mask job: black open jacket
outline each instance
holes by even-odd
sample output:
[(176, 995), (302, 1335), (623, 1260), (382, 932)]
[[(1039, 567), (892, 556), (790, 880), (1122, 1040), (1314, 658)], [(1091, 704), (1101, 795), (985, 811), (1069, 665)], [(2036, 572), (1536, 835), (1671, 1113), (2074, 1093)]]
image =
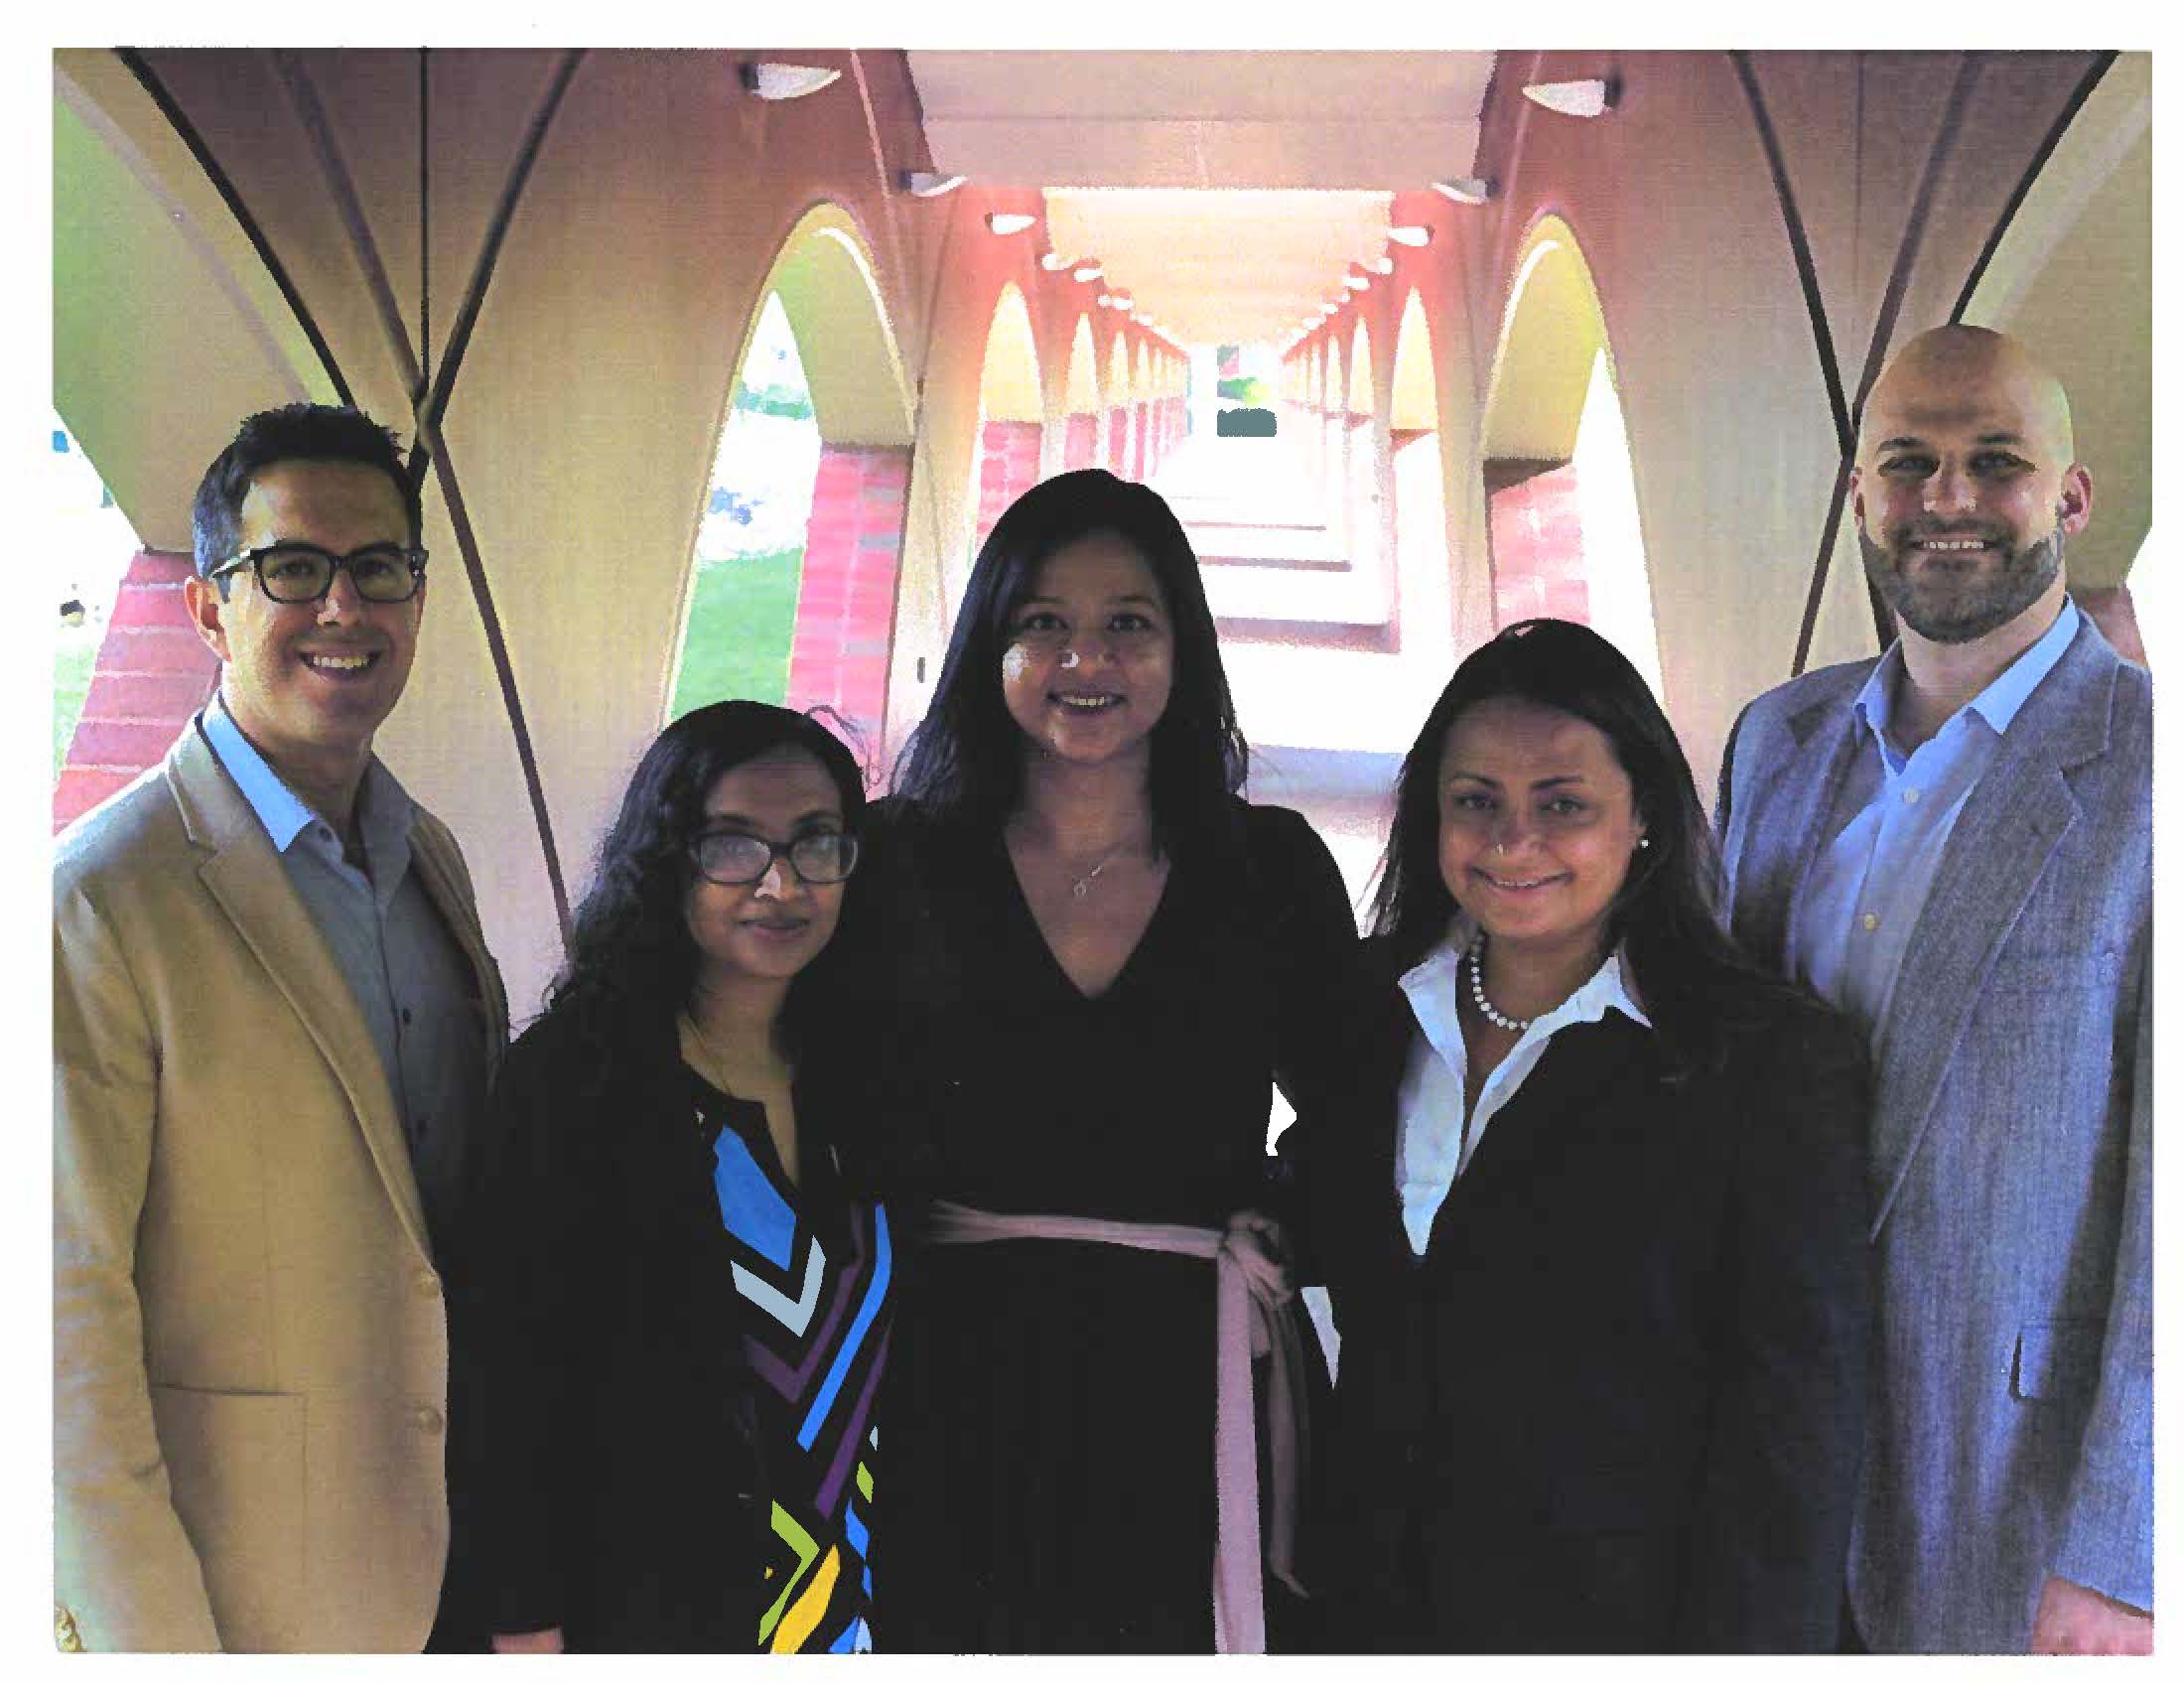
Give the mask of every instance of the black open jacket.
[(1868, 1094), (1863, 1041), (1833, 1011), (1785, 997), (1755, 1001), (1722, 1068), (1672, 1081), (1658, 1037), (1619, 1014), (1560, 1031), (1485, 1135), (1437, 1213), (1424, 1258), (1412, 1256), (1396, 1190), (1397, 1092), (1416, 1026), (1383, 940), (1368, 940), (1363, 971), (1372, 981), (1349, 1107), (1313, 1125), (1306, 1189), (1310, 1232), (1341, 1330), (1334, 1423), (1326, 1440), (1315, 1565), (1329, 1600), (1329, 1641), (1338, 1647), (1475, 1651), (1831, 1650), (1835, 1643), (1865, 1401), (1869, 1296), (1864, 1160)]
[[(742, 1355), (742, 1311), (714, 1190), (712, 1149), (700, 1130), (673, 1024), (629, 1026), (604, 1043), (580, 1036), (568, 1015), (548, 1014), (510, 1048), (471, 1164), (471, 1222), (451, 1303), (451, 1602), (459, 1601), (487, 1634), (561, 1627), (570, 1650), (748, 1651), (754, 1645), (769, 1527), (751, 1380)], [(797, 1084), (799, 1132), (812, 1141), (829, 1109), (817, 1089), (829, 1062), (813, 1062), (819, 1082)]]

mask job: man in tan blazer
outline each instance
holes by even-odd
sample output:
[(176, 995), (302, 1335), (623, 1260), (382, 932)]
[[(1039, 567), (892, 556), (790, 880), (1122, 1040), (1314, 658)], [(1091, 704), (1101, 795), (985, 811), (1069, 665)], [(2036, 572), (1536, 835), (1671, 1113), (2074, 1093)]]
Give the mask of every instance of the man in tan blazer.
[(425, 597), (419, 503), (390, 434), (352, 410), (299, 404), (249, 418), (200, 486), (188, 607), (222, 665), (219, 691), (159, 767), (68, 829), (57, 845), (55, 880), (55, 1237), (57, 1631), (61, 1645), (95, 1649), (412, 1650), (433, 1632), (449, 1533), (445, 1465), (448, 1340), (443, 1285), (466, 1132), (505, 1041), (506, 1001), (457, 844), (371, 755), (371, 738), (405, 685)]

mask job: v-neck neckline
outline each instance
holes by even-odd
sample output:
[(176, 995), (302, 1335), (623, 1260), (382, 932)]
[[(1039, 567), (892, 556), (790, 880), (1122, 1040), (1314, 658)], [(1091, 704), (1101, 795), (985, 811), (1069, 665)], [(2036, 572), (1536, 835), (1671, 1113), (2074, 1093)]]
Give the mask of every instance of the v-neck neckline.
[(997, 831), (994, 839), (1000, 870), (1007, 884), (1019, 921), (1056, 979), (1062, 984), (1075, 1002), (1087, 1006), (1105, 1003), (1114, 997), (1137, 966), (1163, 917), (1179, 868), (1172, 856), (1151, 914), (1131, 950), (1107, 985), (1097, 993), (1085, 992), (1064, 967), (1035, 916), (1004, 835)]

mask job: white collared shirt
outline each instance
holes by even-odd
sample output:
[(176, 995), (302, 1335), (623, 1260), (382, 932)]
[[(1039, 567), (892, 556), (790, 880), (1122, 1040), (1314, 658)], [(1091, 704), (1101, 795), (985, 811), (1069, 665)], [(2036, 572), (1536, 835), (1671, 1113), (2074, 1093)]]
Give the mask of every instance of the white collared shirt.
[(1488, 1077), (1467, 1128), (1464, 1083), (1468, 1057), (1457, 1010), (1457, 992), (1470, 989), (1464, 954), (1476, 927), (1460, 914), (1446, 938), (1399, 980), (1418, 1026), (1398, 1093), (1397, 1187), (1405, 1226), (1414, 1254), (1424, 1256), (1434, 1218), (1453, 1184), (1469, 1164), (1489, 1122), (1505, 1106), (1537, 1064), (1554, 1033), (1570, 1026), (1601, 1021), (1612, 1008), (1650, 1031), (1651, 1023), (1624, 985), (1620, 957), (1611, 954), (1578, 990), (1551, 1011), (1535, 1019)]

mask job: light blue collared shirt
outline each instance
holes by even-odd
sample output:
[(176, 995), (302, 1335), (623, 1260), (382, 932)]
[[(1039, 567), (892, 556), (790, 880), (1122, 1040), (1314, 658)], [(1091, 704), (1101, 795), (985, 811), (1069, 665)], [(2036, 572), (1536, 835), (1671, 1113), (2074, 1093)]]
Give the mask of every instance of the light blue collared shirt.
[(1957, 818), (1992, 762), (2013, 719), (2077, 634), (2081, 612), (2067, 599), (2050, 629), (1924, 744), (1906, 755), (1891, 741), (1888, 730), (1893, 701), (1904, 674), (1900, 643), (1889, 648), (1853, 701), (1854, 720), (1871, 739), (1873, 754), (1857, 756), (1837, 797), (1823, 836), (1831, 840), (1818, 856), (1791, 922), (1790, 949), (1793, 970), (1827, 1000), (1847, 1013), (1867, 1032), (1877, 1056), (1885, 1055), (1887, 1015), (1902, 959)]
[(1464, 1080), (1469, 1059), (1457, 1011), (1457, 991), (1469, 988), (1463, 958), (1476, 927), (1459, 914), (1448, 937), (1399, 980), (1418, 1026), (1398, 1094), (1397, 1184), (1405, 1228), (1415, 1255), (1425, 1255), (1434, 1218), (1455, 1181), (1470, 1163), (1487, 1126), (1534, 1069), (1555, 1033), (1570, 1026), (1600, 1021), (1614, 1009), (1650, 1031), (1651, 1023), (1624, 986), (1620, 957), (1611, 954), (1584, 984), (1557, 1007), (1534, 1020), (1482, 1086), (1475, 1114), (1466, 1120)]
[(217, 694), (199, 717), (205, 738), (264, 827), (290, 881), (341, 971), (371, 1036), (404, 1129), (436, 1252), (441, 1252), (454, 1219), (463, 1146), (483, 1104), (485, 1084), (483, 1006), (476, 974), (411, 868), (410, 836), (415, 804), (381, 762), (371, 759), (357, 792), (357, 819), (365, 865), (360, 869), (345, 860), (341, 840), (328, 821), (299, 798), (238, 729)]

